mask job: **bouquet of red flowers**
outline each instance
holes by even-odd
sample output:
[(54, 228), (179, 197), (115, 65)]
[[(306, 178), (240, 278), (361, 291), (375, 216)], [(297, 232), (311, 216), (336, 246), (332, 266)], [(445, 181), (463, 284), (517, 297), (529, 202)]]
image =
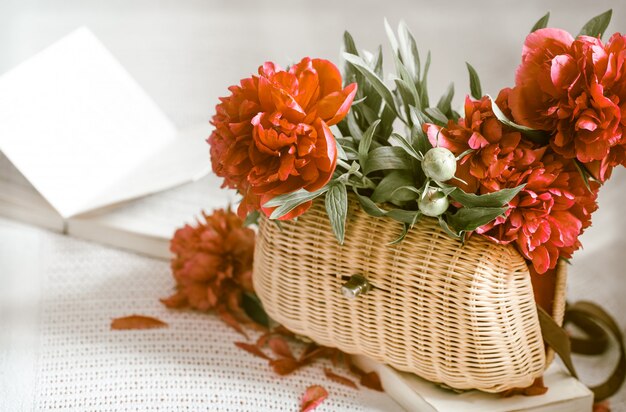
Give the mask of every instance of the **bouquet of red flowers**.
[[(502, 359), (488, 354), (490, 360), (502, 366), (509, 346), (524, 334), (533, 345), (534, 364), (525, 358), (508, 384), (479, 376), (487, 367), (478, 364), (478, 377), (423, 373), (429, 378), (460, 389), (479, 388), (493, 392), (516, 387), (510, 382), (531, 382), (542, 374), (545, 363), (539, 321), (542, 311), (535, 311), (528, 273), (546, 274), (580, 247), (579, 237), (590, 224), (599, 189), (617, 165), (626, 165), (626, 35), (614, 34), (606, 43), (601, 40), (611, 18), (611, 10), (590, 20), (575, 37), (562, 30), (547, 27), (549, 13), (538, 21), (526, 38), (514, 86), (499, 91), (494, 98), (483, 94), (477, 71), (468, 63), (470, 91), (460, 112), (453, 109), (453, 85), (434, 103), (426, 86), (431, 54), (422, 62), (415, 40), (403, 22), (396, 32), (385, 22), (396, 70), (391, 88), (384, 80), (382, 47), (375, 53), (359, 52), (349, 32), (344, 34), (343, 73), (329, 60), (306, 57), (285, 69), (269, 61), (259, 67), (258, 73), (229, 88), (231, 94), (221, 98), (211, 122), (215, 128), (209, 139), (213, 171), (225, 180), (223, 186), (237, 190), (242, 197), (238, 210), (239, 220), (227, 213), (219, 218), (207, 218), (206, 229), (184, 228), (173, 242), (177, 256), (173, 265), (179, 284), (179, 292), (165, 303), (171, 306), (191, 305), (205, 309), (216, 308), (233, 326), (245, 316), (238, 308), (244, 298), (251, 296), (252, 232), (239, 227), (242, 218), (249, 224), (264, 216), (256, 247), (268, 248), (255, 254), (253, 284), (271, 295), (279, 283), (259, 278), (272, 271), (267, 254), (284, 252), (290, 268), (276, 276), (304, 278), (292, 263), (301, 258), (323, 276), (318, 252), (291, 245), (298, 228), (289, 222), (289, 233), (271, 246), (269, 231), (263, 229), (266, 219), (275, 222), (305, 219), (316, 198), (323, 198), (331, 240), (347, 246), (352, 205), (359, 204), (359, 213), (399, 222), (403, 227), (394, 243), (400, 243), (424, 217), (434, 221), (438, 231), (462, 241), (475, 236), (503, 253), (522, 264), (505, 275), (499, 268), (491, 279), (466, 263), (464, 268), (454, 267), (459, 254), (439, 272), (429, 255), (416, 271), (434, 277), (405, 273), (422, 298), (410, 308), (412, 316), (426, 316), (420, 305), (432, 298), (434, 313), (453, 313), (443, 328), (444, 341), (460, 342), (460, 347), (476, 345), (478, 353), (465, 354), (471, 371), (485, 345), (479, 323), (459, 325), (460, 320), (477, 319), (484, 314), (483, 297), (501, 316), (489, 331), (504, 327), (504, 335), (514, 329), (507, 314), (518, 313), (523, 324), (503, 345)], [(339, 311), (368, 312), (375, 328), (377, 308), (403, 304), (392, 283), (404, 273), (392, 273), (390, 284), (376, 285), (385, 305), (365, 302), (360, 307), (340, 305)], [(494, 279), (496, 291), (516, 275), (526, 296), (508, 307), (498, 291), (494, 300), (475, 293), (480, 282)], [(440, 300), (450, 292), (453, 281), (470, 297), (453, 308)], [(456, 364), (456, 353), (443, 348), (446, 361), (441, 371)], [(327, 265), (351, 267), (338, 252)], [(354, 244), (346, 249), (353, 259), (366, 259)], [(325, 334), (320, 342), (346, 350), (350, 344), (337, 344)], [(291, 330), (305, 336), (310, 330), (293, 320)], [(288, 300), (299, 293), (293, 289), (280, 305), (299, 305)], [(398, 332), (392, 339), (405, 339), (414, 330)], [(428, 281), (445, 284), (432, 293)], [(359, 293), (369, 290), (367, 282), (355, 286)], [(305, 287), (295, 280), (285, 287)], [(194, 245), (189, 254), (178, 246)], [(335, 273), (333, 283), (348, 274)], [(396, 347), (406, 347), (405, 342), (390, 342)], [(232, 243), (244, 239), (246, 248)], [(395, 255), (408, 259), (399, 248)], [(207, 270), (193, 266), (204, 262)], [(348, 283), (366, 281), (352, 277)], [(214, 240), (228, 239), (224, 246)], [(389, 272), (397, 270), (395, 260)], [(365, 271), (376, 272), (365, 264)]]

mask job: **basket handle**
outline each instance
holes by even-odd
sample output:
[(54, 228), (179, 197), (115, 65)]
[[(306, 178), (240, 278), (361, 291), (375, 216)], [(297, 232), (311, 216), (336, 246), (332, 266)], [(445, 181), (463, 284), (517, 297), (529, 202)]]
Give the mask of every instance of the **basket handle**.
[(560, 356), (571, 375), (578, 379), (571, 357), (571, 353), (598, 354), (604, 353), (608, 347), (608, 337), (605, 330), (612, 334), (618, 343), (620, 357), (617, 365), (605, 382), (590, 388), (594, 395), (594, 401), (598, 402), (608, 398), (613, 395), (619, 390), (626, 378), (626, 353), (624, 341), (619, 327), (613, 318), (599, 306), (591, 302), (585, 301), (580, 301), (566, 306), (566, 323), (570, 321), (578, 326), (588, 335), (588, 339), (571, 338), (564, 328), (560, 327), (546, 311), (537, 305), (538, 315), (544, 341)]

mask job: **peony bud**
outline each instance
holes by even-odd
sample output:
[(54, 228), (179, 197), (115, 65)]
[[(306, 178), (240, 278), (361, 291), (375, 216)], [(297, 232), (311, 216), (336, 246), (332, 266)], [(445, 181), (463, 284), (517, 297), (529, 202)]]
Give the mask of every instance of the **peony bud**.
[(441, 215), (448, 209), (449, 203), (447, 196), (439, 189), (435, 187), (429, 187), (425, 195), (426, 196), (421, 196), (418, 200), (418, 206), (421, 213), (427, 216), (432, 217), (437, 217)]
[(444, 182), (453, 178), (455, 174), (457, 165), (455, 155), (449, 150), (442, 147), (436, 147), (429, 150), (424, 156), (422, 163), (422, 168), (426, 176), (437, 181)]

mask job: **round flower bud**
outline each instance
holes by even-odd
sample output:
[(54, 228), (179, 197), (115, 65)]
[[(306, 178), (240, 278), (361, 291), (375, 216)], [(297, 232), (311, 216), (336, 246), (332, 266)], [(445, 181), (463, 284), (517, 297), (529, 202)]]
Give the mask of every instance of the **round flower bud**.
[(429, 150), (424, 156), (422, 163), (422, 168), (426, 176), (437, 181), (444, 182), (453, 178), (455, 174), (457, 165), (455, 155), (449, 150), (442, 147), (436, 147)]
[(433, 187), (429, 187), (425, 196), (418, 199), (418, 205), (420, 212), (424, 215), (431, 217), (437, 217), (441, 215), (448, 209), (449, 203), (447, 196), (443, 192), (437, 188)]

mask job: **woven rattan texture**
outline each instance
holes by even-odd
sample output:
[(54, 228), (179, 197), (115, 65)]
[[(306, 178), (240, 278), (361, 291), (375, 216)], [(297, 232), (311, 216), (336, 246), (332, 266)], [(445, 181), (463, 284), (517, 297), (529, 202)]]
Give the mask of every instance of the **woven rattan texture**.
[[(526, 387), (542, 374), (546, 361), (528, 270), (523, 259), (513, 248), (495, 244), (479, 236), (473, 236), (462, 246), (443, 232), (433, 219), (423, 219), (410, 231), (404, 241), (394, 246), (387, 245), (399, 236), (402, 227), (388, 219), (373, 218), (365, 214), (355, 201), (350, 201), (345, 244), (340, 248), (332, 233), (322, 203), (318, 202), (295, 222), (282, 222), (282, 229), (267, 220), (261, 220), (255, 259), (254, 286), (270, 316), (293, 331), (310, 337), (321, 344), (336, 347), (349, 353), (364, 354), (402, 370), (412, 372), (426, 379), (460, 389), (474, 388), (489, 392), (497, 392), (513, 387)], [(341, 295), (340, 286), (352, 274), (364, 274), (375, 288), (352, 301)]]

